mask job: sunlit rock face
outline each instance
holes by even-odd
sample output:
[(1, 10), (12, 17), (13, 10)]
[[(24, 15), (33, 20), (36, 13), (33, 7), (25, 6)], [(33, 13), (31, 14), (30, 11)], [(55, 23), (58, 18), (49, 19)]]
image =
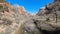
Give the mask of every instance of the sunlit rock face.
[[(12, 15), (8, 13), (2, 14), (0, 13), (0, 34), (7, 34), (8, 32), (10, 34), (13, 30), (11, 30), (11, 28), (14, 29), (12, 27), (16, 27), (14, 25), (16, 25), (16, 21), (15, 21), (15, 18), (12, 18)], [(7, 15), (8, 14), (8, 15)], [(15, 23), (15, 24), (14, 23)], [(14, 24), (14, 25), (13, 24)], [(10, 33), (9, 32), (10, 32)]]
[(20, 6), (20, 10), (22, 14), (26, 14), (26, 11), (24, 7), (22, 6)]
[[(21, 8), (22, 10), (20, 11), (20, 7), (15, 6), (17, 7), (10, 5), (9, 3), (0, 3), (0, 5), (2, 5), (0, 6), (1, 9), (0, 9), (0, 34), (20, 34), (21, 32), (18, 31), (23, 31), (21, 30), (23, 26), (20, 25), (23, 25), (25, 23), (25, 21), (27, 21), (28, 20), (28, 17), (26, 15), (24, 15), (25, 13), (24, 12), (25, 11), (24, 8)], [(21, 15), (19, 12), (21, 12), (23, 15)], [(1, 6), (3, 6), (1, 7)]]

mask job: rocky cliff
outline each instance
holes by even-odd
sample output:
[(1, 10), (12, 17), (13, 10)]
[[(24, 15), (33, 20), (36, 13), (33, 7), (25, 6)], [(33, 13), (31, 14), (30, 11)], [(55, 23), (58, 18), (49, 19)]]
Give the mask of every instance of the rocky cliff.
[[(60, 0), (55, 0), (52, 4), (48, 4), (46, 6), (44, 9), (40, 9), (39, 12), (37, 14), (40, 17), (36, 20), (41, 23), (40, 24), (38, 23), (37, 26), (41, 28), (41, 30), (44, 30), (46, 32), (46, 31), (50, 31), (50, 34), (60, 34), (59, 32), (60, 32), (60, 28), (59, 27), (60, 27), (60, 19), (59, 18), (60, 18)], [(45, 34), (49, 34), (49, 32)], [(51, 33), (51, 32), (53, 32)], [(56, 32), (56, 33), (55, 33)], [(57, 33), (58, 32), (58, 33)]]
[[(29, 17), (27, 16), (28, 14), (26, 13), (26, 10), (24, 9), (24, 7), (20, 7), (21, 6), (17, 7), (17, 6), (12, 6), (12, 5), (6, 2), (2, 2), (0, 3), (0, 34), (21, 34), (22, 31), (21, 29), (22, 29), (22, 28), (24, 25), (23, 25), (26, 21), (29, 20)], [(26, 15), (27, 14), (27, 15)]]
[(60, 34), (60, 0), (55, 0), (55, 2), (51, 4), (47, 4), (45, 8), (44, 9), (40, 9), (37, 15), (29, 14), (28, 14), (23, 6), (12, 6), (12, 5), (8, 3), (3, 1), (4, 2), (0, 2), (0, 34)]

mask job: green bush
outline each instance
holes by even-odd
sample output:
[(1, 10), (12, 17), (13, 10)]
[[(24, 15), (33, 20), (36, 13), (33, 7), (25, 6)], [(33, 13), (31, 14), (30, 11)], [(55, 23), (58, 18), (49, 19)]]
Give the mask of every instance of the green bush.
[(8, 7), (4, 5), (0, 5), (0, 10), (4, 10), (2, 11), (7, 10)]
[(4, 6), (0, 5), (0, 9), (4, 8), (2, 7)]

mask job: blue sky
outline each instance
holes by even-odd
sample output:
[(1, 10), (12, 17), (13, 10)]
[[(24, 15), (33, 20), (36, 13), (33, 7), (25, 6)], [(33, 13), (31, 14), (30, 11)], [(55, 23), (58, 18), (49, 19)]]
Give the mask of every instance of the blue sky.
[(24, 6), (28, 13), (31, 13), (36, 14), (39, 10), (41, 7), (45, 7), (47, 5), (45, 4), (53, 3), (54, 0), (5, 0), (8, 2), (12, 4), (13, 5), (17, 4), (21, 6)]

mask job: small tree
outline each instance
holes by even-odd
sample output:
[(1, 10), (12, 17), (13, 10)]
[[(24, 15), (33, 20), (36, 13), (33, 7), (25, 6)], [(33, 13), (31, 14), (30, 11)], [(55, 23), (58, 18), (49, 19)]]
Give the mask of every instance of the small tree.
[(3, 12), (4, 14), (4, 10), (5, 12), (8, 8), (8, 7), (4, 5), (0, 5), (0, 12)]

